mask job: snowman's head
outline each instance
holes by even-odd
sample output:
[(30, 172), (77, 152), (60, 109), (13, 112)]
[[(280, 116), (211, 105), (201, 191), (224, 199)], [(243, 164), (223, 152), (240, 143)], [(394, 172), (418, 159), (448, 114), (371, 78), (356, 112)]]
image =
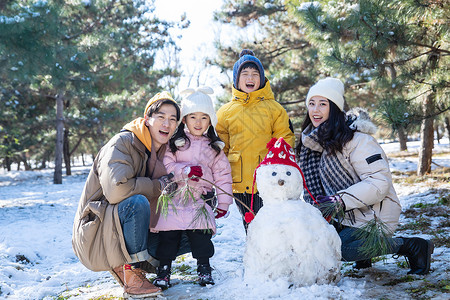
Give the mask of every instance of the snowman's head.
[(272, 202), (277, 202), (291, 200), (303, 200), (303, 179), (299, 170), (293, 166), (281, 164), (269, 164), (267, 165), (261, 165), (256, 172), (256, 179), (257, 187), (264, 204), (268, 204)]

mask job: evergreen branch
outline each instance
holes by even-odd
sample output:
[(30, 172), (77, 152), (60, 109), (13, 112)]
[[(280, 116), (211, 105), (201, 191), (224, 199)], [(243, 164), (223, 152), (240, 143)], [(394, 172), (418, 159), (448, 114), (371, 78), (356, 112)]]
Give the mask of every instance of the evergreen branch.
[(189, 226), (193, 225), (196, 226), (201, 226), (202, 224), (202, 220), (205, 220), (205, 227), (209, 228), (205, 230), (210, 231), (211, 231), (210, 225), (208, 221), (209, 221), (210, 216), (208, 211), (205, 205), (208, 205), (205, 203), (198, 209), (197, 209), (193, 219), (190, 224)]
[(209, 183), (217, 189), (218, 189), (223, 192), (223, 194), (227, 195), (231, 197), (241, 204), (251, 213), (255, 216), (255, 213), (244, 203), (239, 199), (235, 197), (236, 196), (230, 194), (224, 190), (220, 187), (216, 185), (212, 182), (208, 180), (201, 177), (198, 177), (198, 179), (202, 180)]
[(390, 243), (393, 234), (392, 232), (383, 221), (382, 221), (375, 215), (373, 219), (357, 229), (353, 234), (356, 239), (362, 241), (362, 246), (357, 250), (366, 257), (370, 258), (391, 253), (395, 245), (395, 244)]
[[(314, 206), (315, 206), (321, 211), (324, 218), (328, 221), (332, 220), (336, 220), (339, 224), (341, 224), (345, 217), (344, 205), (341, 201), (337, 201), (335, 202), (325, 202), (318, 204), (320, 205), (314, 204)], [(335, 196), (339, 197), (339, 195), (332, 195)]]
[(357, 63), (353, 60), (346, 60), (339, 56), (339, 57), (334, 53), (333, 52), (332, 57), (342, 64), (347, 66), (361, 68), (374, 69), (378, 66), (384, 66), (403, 65), (410, 61), (433, 52), (433, 50), (429, 50), (429, 51), (414, 55), (411, 57), (404, 59), (396, 61), (390, 61), (377, 64), (370, 64), (359, 62)]
[[(357, 229), (354, 234), (357, 239), (362, 241), (362, 245), (359, 251), (364, 255), (368, 257), (373, 257), (391, 253), (394, 246), (390, 243), (393, 232), (389, 228), (377, 215), (374, 209), (355, 196), (344, 191), (341, 195), (345, 194), (352, 197), (358, 201), (363, 204), (373, 212), (373, 219), (369, 221), (365, 224)], [(388, 198), (392, 201), (392, 199)]]
[(172, 206), (173, 211), (176, 213), (176, 209), (175, 204), (174, 204), (172, 199), (176, 192), (170, 194), (163, 190), (161, 194), (158, 198), (156, 210), (158, 212), (159, 210), (161, 214), (165, 217), (167, 217), (169, 204), (169, 202)]
[[(411, 41), (405, 40), (407, 41), (404, 41), (406, 45), (410, 45), (417, 46), (432, 49), (426, 52), (430, 53), (428, 52), (445, 53), (450, 53), (450, 50), (440, 49), (440, 46), (435, 47), (435, 46), (425, 44), (417, 42)], [(380, 31), (375, 28), (374, 28), (366, 21), (364, 17), (360, 17), (360, 21), (368, 27), (376, 36), (380, 35), (391, 42), (395, 44), (399, 42), (393, 38), (390, 37), (390, 35), (387, 39), (383, 32)]]
[[(161, 194), (158, 198), (156, 211), (161, 213), (163, 216), (167, 217), (169, 209), (170, 204), (175, 214), (177, 213), (175, 204), (172, 199), (177, 195), (182, 195), (180, 204), (187, 205), (191, 199), (195, 203), (199, 203), (199, 200), (195, 198), (193, 191), (193, 187), (188, 184), (189, 178), (188, 178), (173, 182), (170, 184), (177, 184), (175, 183), (185, 182), (182, 188), (178, 189), (172, 193), (167, 193), (167, 187), (163, 190)], [(202, 224), (202, 220), (205, 220), (207, 226), (209, 227), (209, 214), (206, 208), (207, 203), (206, 202), (210, 199), (205, 199), (201, 198), (203, 202), (196, 211), (193, 219), (190, 224)], [(250, 212), (255, 215), (253, 211), (244, 203), (238, 199), (210, 181), (201, 177), (196, 177), (210, 184), (218, 190), (222, 192), (221, 194), (225, 194), (233, 198), (240, 203)]]

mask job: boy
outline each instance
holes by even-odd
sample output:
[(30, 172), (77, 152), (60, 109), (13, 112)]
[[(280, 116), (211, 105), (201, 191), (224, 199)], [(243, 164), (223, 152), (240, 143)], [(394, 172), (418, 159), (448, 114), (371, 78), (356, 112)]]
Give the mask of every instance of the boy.
[[(232, 100), (221, 107), (217, 112), (218, 122), (216, 129), (220, 138), (225, 144), (224, 151), (228, 158), (232, 169), (233, 185), (233, 193), (235, 197), (244, 203), (256, 214), (263, 205), (262, 200), (257, 192), (256, 186), (253, 200), (251, 204), (253, 177), (254, 171), (267, 154), (266, 144), (273, 138), (283, 137), (293, 147), (295, 138), (286, 110), (274, 99), (274, 95), (271, 89), (269, 80), (265, 78), (263, 66), (260, 61), (251, 50), (243, 49), (240, 54), (240, 58), (234, 63), (233, 72)], [(240, 203), (236, 203), (243, 218), (248, 209)], [(247, 231), (247, 222), (243, 219), (244, 227)]]

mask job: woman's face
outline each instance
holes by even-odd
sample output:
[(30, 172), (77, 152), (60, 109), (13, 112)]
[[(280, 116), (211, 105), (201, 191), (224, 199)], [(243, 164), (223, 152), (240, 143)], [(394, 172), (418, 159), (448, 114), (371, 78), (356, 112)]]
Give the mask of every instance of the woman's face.
[(163, 104), (158, 111), (154, 112), (151, 117), (145, 116), (147, 126), (148, 126), (152, 140), (152, 148), (153, 146), (157, 152), (161, 146), (161, 145), (166, 144), (174, 133), (177, 126), (177, 112), (175, 107), (171, 104)]
[(308, 102), (308, 114), (314, 127), (317, 127), (324, 122), (329, 119), (330, 106), (329, 101), (327, 98), (320, 96), (313, 96)]
[(209, 115), (201, 112), (197, 112), (186, 115), (183, 120), (189, 130), (190, 133), (195, 136), (200, 136), (204, 134), (207, 130), (210, 124), (210, 119)]

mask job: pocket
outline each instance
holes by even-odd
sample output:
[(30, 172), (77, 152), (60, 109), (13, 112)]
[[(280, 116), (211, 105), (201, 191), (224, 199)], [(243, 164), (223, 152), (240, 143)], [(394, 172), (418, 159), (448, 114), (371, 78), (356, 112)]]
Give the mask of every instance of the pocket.
[(80, 221), (80, 235), (83, 241), (92, 241), (95, 237), (99, 229), (101, 223), (103, 222), (106, 209), (108, 203), (104, 197), (102, 199), (94, 201), (89, 202), (85, 208), (83, 212), (82, 217)]
[(232, 152), (228, 154), (228, 159), (230, 163), (233, 183), (238, 183), (242, 182), (242, 158), (239, 152)]

